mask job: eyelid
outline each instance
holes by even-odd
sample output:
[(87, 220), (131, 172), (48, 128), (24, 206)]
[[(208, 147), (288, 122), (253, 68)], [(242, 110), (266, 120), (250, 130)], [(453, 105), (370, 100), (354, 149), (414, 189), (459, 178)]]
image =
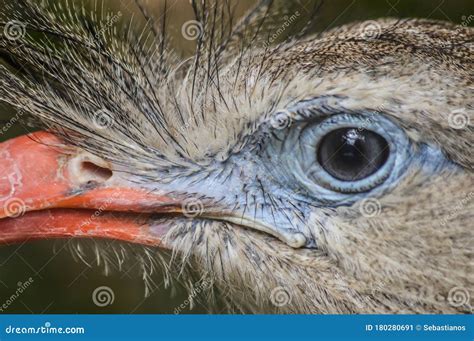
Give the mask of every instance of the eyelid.
[(325, 96), (317, 97), (301, 100), (293, 105), (289, 106), (287, 110), (294, 112), (302, 119), (314, 119), (327, 117), (335, 114), (339, 112), (348, 112), (348, 109), (341, 106), (340, 103), (344, 100), (348, 98), (344, 96), (336, 96), (332, 95), (330, 96)]
[[(281, 130), (284, 128), (288, 128), (294, 123), (322, 120), (330, 116), (343, 112), (347, 112), (348, 110), (338, 105), (339, 102), (347, 97), (340, 96), (323, 96), (321, 97), (317, 97), (300, 100), (294, 104), (291, 104), (282, 109), (276, 111), (266, 118), (264, 121), (257, 125), (257, 130), (270, 131)], [(284, 127), (275, 127), (275, 122), (280, 116), (287, 116), (291, 122)]]
[(387, 133), (386, 129), (380, 123), (377, 119), (376, 115), (381, 115), (374, 112), (371, 112), (366, 114), (353, 114), (341, 113), (327, 117), (319, 122), (317, 129), (307, 129), (315, 135), (317, 133), (328, 133), (333, 130), (343, 128), (349, 128), (354, 127), (358, 130), (362, 130), (367, 129), (378, 133), (382, 135)]

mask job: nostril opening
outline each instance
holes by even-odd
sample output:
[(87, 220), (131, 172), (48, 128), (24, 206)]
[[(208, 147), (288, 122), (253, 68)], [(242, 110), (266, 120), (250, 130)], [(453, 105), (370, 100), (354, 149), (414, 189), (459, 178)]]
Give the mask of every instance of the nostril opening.
[(78, 185), (96, 185), (101, 184), (112, 178), (114, 174), (112, 166), (104, 160), (96, 156), (84, 152), (78, 154), (70, 159), (68, 167), (69, 175), (71, 180)]
[(112, 177), (113, 173), (110, 169), (102, 167), (92, 162), (88, 161), (83, 161), (81, 164), (81, 172), (84, 177), (89, 179), (89, 182), (93, 181), (96, 182), (104, 182), (108, 180), (108, 179)]

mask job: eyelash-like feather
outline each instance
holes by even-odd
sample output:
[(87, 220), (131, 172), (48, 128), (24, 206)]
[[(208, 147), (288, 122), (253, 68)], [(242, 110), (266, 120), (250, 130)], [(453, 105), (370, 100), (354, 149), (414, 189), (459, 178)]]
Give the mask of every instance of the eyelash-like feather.
[[(250, 66), (248, 56), (253, 53), (250, 46), (260, 45), (265, 38), (260, 34), (263, 25), (272, 25), (285, 7), (283, 1), (261, 0), (238, 22), (234, 25), (235, 8), (229, 1), (193, 1), (192, 5), (200, 31), (193, 56), (184, 59), (171, 45), (167, 25), (167, 5), (166, 1), (160, 18), (154, 19), (139, 0), (134, 1), (144, 20), (131, 22), (121, 30), (112, 25), (119, 15), (106, 14), (102, 2), (95, 2), (93, 12), (89, 14), (72, 1), (53, 3), (47, 8), (28, 0), (20, 0), (16, 6), (8, 2), (4, 15), (0, 19), (0, 27), (4, 27), (13, 21), (19, 24), (26, 34), (21, 40), (11, 40), (4, 36), (0, 41), (0, 56), (6, 64), (0, 66), (0, 100), (32, 114), (37, 126), (40, 119), (45, 127), (53, 130), (67, 142), (99, 155), (109, 157), (111, 162), (129, 166), (131, 154), (135, 163), (135, 170), (145, 177), (153, 168), (157, 170), (174, 168), (181, 171), (197, 169), (192, 156), (194, 147), (189, 139), (190, 131), (200, 129), (217, 132), (220, 123), (207, 107), (237, 107), (237, 103), (231, 103), (232, 94), (222, 94), (221, 82), (228, 82), (225, 65), (232, 59), (240, 66), (232, 76), (236, 86)], [(240, 135), (241, 126), (229, 127), (225, 129), (236, 129), (228, 135)], [(98, 128), (96, 120), (108, 122), (107, 130)], [(138, 33), (130, 28), (138, 25), (144, 27)], [(269, 49), (259, 56), (264, 62)]]

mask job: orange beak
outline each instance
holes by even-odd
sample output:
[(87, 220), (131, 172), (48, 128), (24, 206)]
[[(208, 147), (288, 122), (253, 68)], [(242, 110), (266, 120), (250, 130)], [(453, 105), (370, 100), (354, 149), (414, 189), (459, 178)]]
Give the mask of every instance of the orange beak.
[(113, 171), (106, 162), (75, 148), (64, 146), (58, 138), (48, 132), (39, 132), (11, 140), (0, 144), (0, 244), (38, 239), (76, 237), (110, 238), (129, 242), (166, 247), (163, 243), (163, 237), (170, 228), (165, 219), (151, 219), (151, 214), (170, 213), (181, 213), (181, 203), (176, 199), (140, 188), (137, 184), (129, 182), (119, 174)]

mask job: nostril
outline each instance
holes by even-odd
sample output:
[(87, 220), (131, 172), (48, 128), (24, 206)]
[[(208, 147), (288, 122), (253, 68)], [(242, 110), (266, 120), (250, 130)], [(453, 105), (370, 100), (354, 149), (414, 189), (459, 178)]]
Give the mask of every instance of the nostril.
[(81, 172), (83, 176), (90, 179), (89, 181), (101, 182), (105, 182), (106, 181), (110, 178), (112, 177), (113, 173), (110, 169), (103, 167), (100, 166), (92, 162), (88, 161), (83, 161), (81, 165)]
[(70, 176), (73, 181), (78, 184), (100, 184), (105, 182), (111, 178), (114, 174), (109, 164), (104, 160), (100, 158), (90, 154), (86, 153), (82, 153), (69, 160), (69, 168)]

